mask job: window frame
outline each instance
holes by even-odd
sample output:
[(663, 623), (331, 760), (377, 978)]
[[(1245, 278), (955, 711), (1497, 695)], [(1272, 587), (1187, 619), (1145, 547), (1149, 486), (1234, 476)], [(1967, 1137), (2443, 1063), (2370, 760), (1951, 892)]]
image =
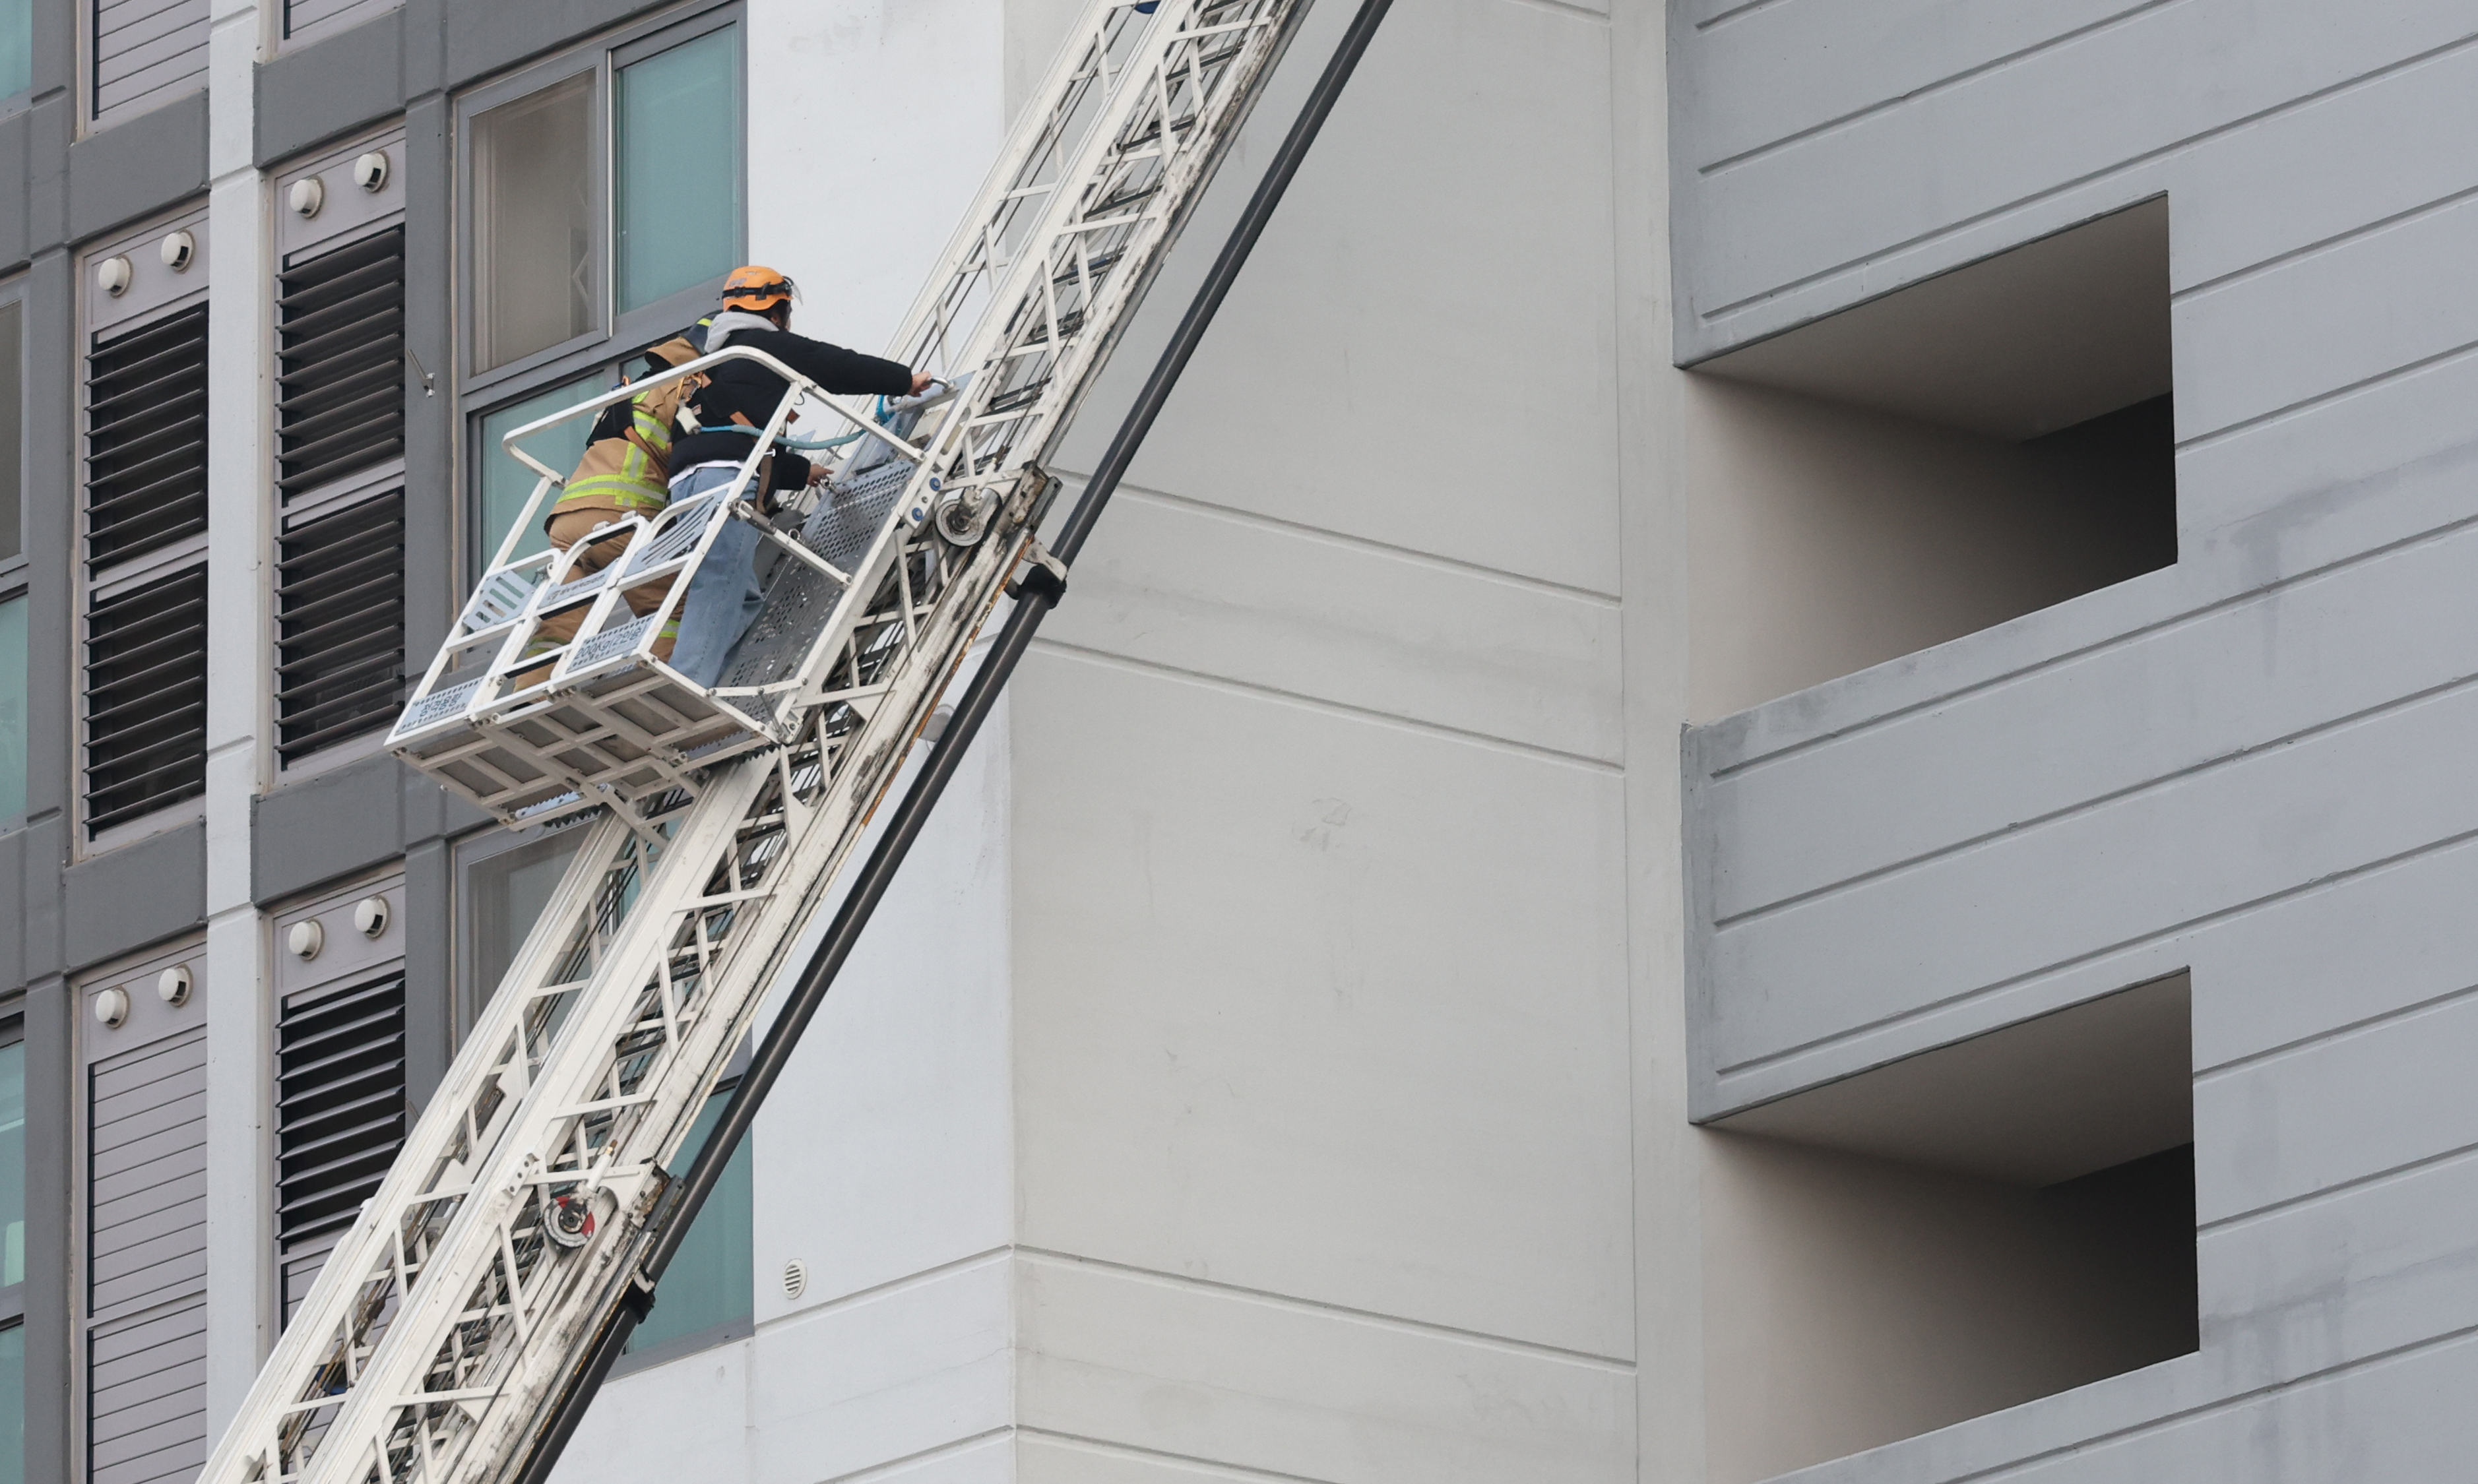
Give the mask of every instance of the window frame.
[[(744, 0), (695, 1), (621, 28), (464, 92), (453, 103), (457, 311), (452, 382), (459, 487), (453, 508), (450, 611), (460, 611), (501, 532), (481, 530), (482, 473), (496, 450), (484, 445), (483, 419), (572, 380), (594, 377), (614, 386), (625, 363), (718, 308), (723, 273), (624, 314), (616, 309), (616, 98), (618, 70), (725, 28), (737, 30), (736, 126), (744, 142), (735, 233), (746, 253), (748, 207), (746, 140), (748, 112), (746, 14)], [(477, 263), (472, 121), (483, 112), (588, 72), (594, 74), (592, 162), (597, 237), (594, 248), (595, 330), (488, 370), (473, 367), (481, 340), (479, 296), (473, 289)]]
[[(32, 309), (29, 275), (23, 273), (0, 280), (0, 306), (15, 306), (18, 317), (18, 387), (17, 509), (18, 551), (13, 556), (0, 557), (0, 603), (20, 599), (29, 601), (29, 644), (23, 663), (32, 671), (32, 611), (29, 593), (32, 568), (27, 538), (29, 506), (28, 490), (32, 477), (27, 410), (30, 364), (28, 323)], [(25, 826), (31, 811), (23, 806), (13, 814), (0, 815), (0, 836), (18, 830)], [(79, 504), (83, 508), (82, 485)], [(82, 399), (84, 379), (80, 378)]]
[(476, 916), (480, 893), (474, 884), (478, 868), (511, 855), (528, 851), (544, 859), (557, 854), (553, 842), (567, 841), (571, 854), (586, 839), (588, 826), (572, 819), (517, 830), (487, 827), (465, 835), (450, 843), (452, 949), (448, 1015), (450, 1055), (460, 1048), (484, 1003), (497, 987), (480, 984)]
[[(460, 95), (455, 104), (457, 220), (456, 269), (461, 302), (457, 362), (461, 415), (477, 396), (497, 403), (522, 399), (515, 386), (547, 384), (613, 359), (606, 347), (620, 341), (653, 343), (714, 306), (723, 273), (624, 314), (618, 310), (616, 294), (616, 90), (618, 70), (729, 26), (740, 31), (735, 76), (741, 138), (746, 138), (747, 112), (746, 16), (742, 0), (668, 13), (602, 37)], [(477, 199), (474, 182), (474, 121), (482, 113), (589, 72), (593, 78), (588, 163), (594, 232), (591, 267), (594, 329), (552, 346), (488, 368), (475, 364), (482, 340), (477, 275)], [(744, 245), (748, 238), (745, 148), (735, 235)]]

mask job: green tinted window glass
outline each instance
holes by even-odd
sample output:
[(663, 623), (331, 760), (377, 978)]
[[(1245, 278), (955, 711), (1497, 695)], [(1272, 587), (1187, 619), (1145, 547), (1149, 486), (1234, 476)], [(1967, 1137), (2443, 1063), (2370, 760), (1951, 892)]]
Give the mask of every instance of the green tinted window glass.
[[(506, 533), (521, 515), (540, 476), (505, 451), (500, 440), (505, 432), (592, 397), (605, 389), (601, 378), (590, 376), (485, 415), (481, 421), (480, 508), (477, 513), (473, 558), (477, 576), (487, 566)], [(529, 454), (566, 477), (583, 456), (593, 418), (583, 415), (529, 438), (524, 444)], [(536, 515), (512, 556), (519, 557), (548, 549), (542, 523), (548, 514), (548, 501)]]
[(18, 303), (0, 304), (0, 558), (15, 557), (21, 550), (23, 432), (22, 309)]
[(33, 0), (0, 0), (0, 97), (25, 91), (31, 85), (32, 27)]
[[(751, 1316), (753, 1310), (752, 1192), (749, 1142), (746, 1140), (734, 1153), (661, 1281), (653, 1309), (634, 1332), (626, 1348), (638, 1351)], [(670, 1167), (676, 1173), (685, 1173), (712, 1132), (728, 1099), (728, 1092), (712, 1095)]]
[(22, 596), (0, 602), (0, 822), (12, 819), (25, 813), (28, 729), (27, 634), (28, 600)]
[(24, 1484), (24, 1381), (25, 1358), (23, 1326), (19, 1325), (0, 1332), (0, 1484)]
[(21, 1042), (0, 1048), (0, 1286), (13, 1286), (25, 1281), (25, 1144), (26, 1115), (24, 1045)]
[(729, 272), (738, 257), (742, 170), (738, 28), (725, 27), (619, 70), (615, 104), (617, 143), (615, 162), (618, 296), (622, 311), (638, 308)]
[(470, 893), (467, 920), (471, 938), (468, 962), (472, 981), (461, 1000), (460, 1033), (468, 1027), (500, 984), (557, 887), (585, 833), (571, 828), (475, 861), (468, 869), (465, 890)]

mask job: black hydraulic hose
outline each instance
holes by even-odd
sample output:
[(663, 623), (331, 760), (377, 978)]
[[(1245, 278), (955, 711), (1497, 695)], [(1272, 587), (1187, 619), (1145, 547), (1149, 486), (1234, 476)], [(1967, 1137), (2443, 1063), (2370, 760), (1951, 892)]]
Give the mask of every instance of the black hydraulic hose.
[[(598, 1335), (588, 1363), (558, 1398), (554, 1414), (517, 1476), (517, 1484), (544, 1484), (645, 1310), (657, 1284), (819, 1008), (1045, 616), (1064, 593), (1064, 585), (1045, 567), (1027, 566), (1008, 618), (848, 892), (671, 1200), (671, 1210), (642, 1265), (644, 1302), (624, 1305)], [(1050, 551), (1071, 566), (1163, 408), (1386, 13), (1392, 0), (1364, 0), (1069, 516)]]

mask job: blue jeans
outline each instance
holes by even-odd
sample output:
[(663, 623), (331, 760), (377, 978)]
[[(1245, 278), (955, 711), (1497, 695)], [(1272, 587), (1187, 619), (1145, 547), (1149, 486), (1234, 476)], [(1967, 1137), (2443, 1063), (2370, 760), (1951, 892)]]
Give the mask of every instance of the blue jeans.
[[(720, 680), (729, 654), (762, 608), (764, 596), (755, 577), (754, 559), (762, 536), (753, 525), (724, 515), (725, 523), (692, 578), (681, 612), (679, 630), (670, 662), (672, 668), (701, 687), (711, 688)], [(726, 489), (738, 475), (737, 466), (712, 465), (686, 470), (671, 482), (671, 504)]]

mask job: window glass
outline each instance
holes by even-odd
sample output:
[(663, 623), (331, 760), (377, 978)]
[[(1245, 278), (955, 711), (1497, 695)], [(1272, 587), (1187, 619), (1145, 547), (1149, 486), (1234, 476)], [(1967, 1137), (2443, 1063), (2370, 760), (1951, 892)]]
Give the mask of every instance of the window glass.
[(482, 113), (473, 121), (474, 261), (480, 365), (484, 370), (569, 340), (594, 328), (592, 157), (593, 75), (581, 75)]
[(618, 298), (621, 311), (638, 308), (728, 272), (737, 260), (740, 217), (741, 143), (738, 29), (728, 26), (619, 70), (615, 112)]
[(572, 828), (554, 832), (544, 838), (473, 861), (468, 868), (464, 889), (468, 894), (468, 985), (465, 987), (463, 1018), (465, 1029), (495, 991), (549, 900), (586, 831)]
[(0, 1332), (0, 1484), (24, 1484), (24, 1383), (25, 1358), (23, 1326), (18, 1325)]
[[(651, 1312), (633, 1333), (626, 1347), (631, 1353), (749, 1317), (753, 1310), (752, 1193), (749, 1141), (746, 1139), (732, 1156), (663, 1277)], [(685, 1173), (710, 1135), (729, 1098), (727, 1090), (713, 1094), (670, 1167), (673, 1173)]]
[[(601, 378), (588, 376), (485, 415), (481, 420), (480, 508), (476, 524), (475, 572), (477, 576), (520, 514), (540, 476), (506, 451), (500, 440), (507, 431), (578, 403), (606, 389)], [(566, 476), (583, 455), (594, 419), (581, 416), (526, 440), (527, 452)], [(521, 556), (548, 548), (541, 524), (549, 513), (546, 505), (536, 516), (512, 556)]]
[(0, 1048), (0, 1286), (14, 1286), (25, 1281), (25, 1137), (26, 1115), (24, 1044), (22, 1041)]
[(0, 822), (24, 815), (27, 769), (28, 718), (27, 651), (26, 631), (29, 601), (23, 595), (0, 602)]
[(32, 29), (33, 0), (0, 0), (0, 97), (25, 91), (31, 85)]
[(23, 425), (22, 308), (18, 303), (0, 304), (0, 560), (17, 556), (21, 550)]

